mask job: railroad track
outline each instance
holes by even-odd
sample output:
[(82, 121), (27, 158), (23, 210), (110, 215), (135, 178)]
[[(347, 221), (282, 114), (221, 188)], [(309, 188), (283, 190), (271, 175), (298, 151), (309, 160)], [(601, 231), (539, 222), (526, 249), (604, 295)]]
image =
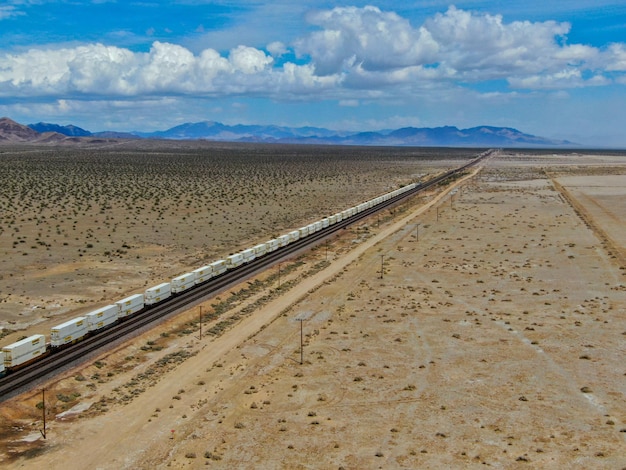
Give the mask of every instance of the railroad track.
[(62, 371), (86, 361), (116, 344), (120, 343), (140, 334), (147, 329), (190, 308), (215, 295), (259, 273), (283, 260), (294, 256), (317, 245), (337, 232), (384, 209), (388, 209), (425, 190), (445, 182), (492, 155), (496, 151), (490, 150), (480, 154), (477, 158), (458, 168), (447, 172), (417, 186), (413, 189), (372, 207), (279, 249), (254, 260), (247, 264), (228, 271), (178, 295), (169, 298), (165, 301), (135, 314), (95, 335), (46, 356), (0, 379), (0, 402), (32, 388), (53, 377)]

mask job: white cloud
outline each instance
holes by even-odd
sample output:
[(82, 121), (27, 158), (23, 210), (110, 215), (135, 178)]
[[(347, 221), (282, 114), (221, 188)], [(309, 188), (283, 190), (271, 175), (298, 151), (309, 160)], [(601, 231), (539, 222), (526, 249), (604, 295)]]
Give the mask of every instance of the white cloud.
[(358, 107), (360, 103), (359, 100), (353, 99), (351, 100), (341, 100), (339, 101), (339, 105), (343, 107)]
[(122, 48), (93, 44), (73, 48), (51, 49), (34, 49), (22, 54), (7, 54), (0, 58), (0, 96), (12, 97), (21, 96), (44, 96), (74, 94), (79, 95), (135, 96), (155, 94), (210, 93), (246, 92), (249, 86), (252, 90), (263, 89), (263, 80), (268, 89), (274, 89), (270, 82), (280, 82), (283, 74), (290, 83), (298, 82), (301, 87), (313, 86), (326, 80), (314, 78), (310, 67), (287, 64), (283, 72), (271, 70), (273, 58), (260, 50), (244, 46), (240, 46), (230, 51), (228, 57), (223, 57), (216, 50), (206, 49), (198, 57), (182, 46), (156, 41), (148, 53), (138, 53)]
[(580, 70), (572, 68), (568, 68), (552, 74), (535, 75), (519, 78), (509, 78), (510, 84), (516, 88), (543, 89), (559, 89), (578, 88), (588, 86), (598, 86), (607, 85), (611, 82), (609, 79), (600, 75), (595, 75), (587, 79), (584, 79)]
[(315, 32), (296, 42), (296, 49), (298, 53), (311, 56), (316, 66), (317, 72), (323, 75), (338, 73), (347, 68), (351, 68), (357, 65), (365, 70), (372, 71), (415, 65), (432, 61), (436, 56), (438, 46), (432, 39), (428, 31), (422, 28), (414, 30), (407, 20), (392, 12), (383, 12), (376, 7), (368, 6), (363, 8), (349, 7), (339, 7), (332, 10), (312, 13), (307, 18), (313, 24), (321, 27), (322, 31)]
[(267, 69), (272, 64), (273, 59), (262, 51), (249, 47), (243, 46), (239, 46), (230, 52), (229, 60), (235, 69), (240, 71), (245, 74), (252, 74), (259, 73)]
[[(421, 88), (428, 82), (433, 83), (444, 79), (452, 83), (460, 81), (476, 82), (506, 78), (512, 86), (547, 88), (561, 84), (567, 87), (602, 84), (601, 75), (607, 71), (626, 71), (626, 55), (623, 43), (611, 45), (606, 52), (587, 45), (565, 43), (571, 28), (569, 23), (516, 21), (507, 24), (502, 16), (466, 11), (451, 7), (444, 13), (438, 13), (418, 27), (411, 26), (408, 21), (391, 12), (384, 12), (375, 7), (356, 8), (346, 7), (310, 14), (309, 21), (321, 29), (296, 42), (296, 52), (310, 57), (319, 75), (344, 73), (346, 85), (361, 88), (403, 84)], [(592, 80), (564, 80), (563, 70), (574, 70), (580, 76), (591, 73), (595, 76)]]
[(622, 43), (614, 43), (609, 46), (605, 54), (607, 64), (606, 69), (609, 71), (617, 71), (626, 72), (626, 45)]
[(7, 5), (9, 6), (5, 5), (4, 6), (0, 6), (0, 20), (6, 19), (17, 16), (21, 16), (25, 15), (25, 13), (16, 9), (15, 6)]
[(284, 43), (283, 43), (279, 41), (275, 41), (267, 45), (267, 49), (270, 54), (272, 54), (272, 56), (277, 57), (284, 55), (288, 50)]
[[(267, 52), (241, 44), (223, 55), (211, 47), (195, 54), (187, 48), (177, 44), (155, 41), (148, 52), (134, 52), (128, 49), (95, 43), (63, 48), (34, 48), (25, 52), (0, 55), (0, 98), (93, 99), (141, 99), (159, 96), (217, 96), (250, 95), (282, 100), (330, 99), (348, 103), (370, 99), (399, 99), (427, 94), (433, 90), (453, 90), (463, 83), (505, 79), (512, 89), (565, 89), (623, 83), (626, 70), (626, 44), (613, 43), (602, 49), (580, 44), (567, 44), (566, 39), (571, 27), (568, 23), (517, 21), (506, 23), (502, 16), (466, 11), (452, 7), (416, 26), (397, 14), (368, 6), (363, 8), (342, 7), (310, 13), (306, 19), (318, 29), (302, 37), (290, 45), (276, 40), (267, 46)], [(291, 50), (300, 55), (298, 63), (278, 63), (274, 60)]]

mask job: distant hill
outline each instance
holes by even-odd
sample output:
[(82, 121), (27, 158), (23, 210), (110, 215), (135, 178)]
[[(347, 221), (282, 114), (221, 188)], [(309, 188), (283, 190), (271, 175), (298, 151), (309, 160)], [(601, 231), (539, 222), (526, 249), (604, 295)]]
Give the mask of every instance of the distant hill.
[(27, 126), (38, 132), (44, 133), (45, 132), (55, 132), (70, 137), (94, 137), (112, 139), (136, 139), (141, 137), (136, 134), (127, 132), (106, 131), (98, 132), (92, 132), (73, 125), (64, 126), (56, 124), (39, 122), (41, 123), (31, 124)]
[(196, 123), (186, 123), (164, 131), (137, 134), (145, 138), (186, 139), (205, 139), (223, 141), (316, 144), (396, 146), (441, 146), (464, 147), (543, 147), (576, 146), (574, 143), (562, 140), (547, 139), (523, 133), (515, 129), (487, 126), (483, 126), (466, 129), (460, 129), (450, 126), (431, 128), (416, 128), (410, 127), (389, 131), (365, 132), (352, 134), (335, 132), (327, 129), (311, 127), (295, 128), (274, 126), (244, 125), (229, 126), (218, 122), (208, 121)]
[(207, 139), (223, 141), (278, 141), (284, 139), (294, 139), (305, 137), (327, 138), (335, 136), (336, 132), (321, 128), (309, 127), (294, 128), (277, 126), (249, 125), (237, 125), (231, 126), (212, 121), (205, 121), (196, 123), (186, 123), (167, 130), (148, 133), (137, 133), (140, 137), (149, 138), (186, 139)]
[(49, 132), (41, 133), (21, 124), (18, 123), (6, 117), (4, 117), (0, 119), (0, 143), (22, 143), (26, 142), (35, 143), (44, 143), (57, 142), (62, 140), (66, 137), (55, 132)]
[(116, 132), (112, 131), (92, 132), (73, 125), (62, 126), (57, 124), (39, 123), (26, 126), (17, 123), (8, 118), (1, 118), (0, 123), (0, 143), (32, 142), (53, 144), (58, 143), (74, 144), (87, 142), (91, 139), (141, 139), (204, 140), (236, 142), (283, 143), (332, 145), (462, 147), (578, 147), (579, 145), (568, 141), (549, 139), (524, 133), (516, 129), (504, 127), (482, 126), (465, 129), (449, 126), (430, 128), (419, 128), (409, 127), (393, 130), (352, 133), (343, 133), (316, 127), (303, 127), (295, 128), (280, 126), (242, 125), (228, 125), (212, 121), (193, 123), (186, 123), (166, 130), (153, 132)]
[(84, 137), (91, 136), (92, 133), (81, 128), (76, 126), (71, 125), (63, 126), (57, 124), (53, 124), (40, 122), (36, 124), (29, 124), (28, 127), (36, 131), (41, 133), (50, 132), (56, 132), (63, 135), (77, 137)]

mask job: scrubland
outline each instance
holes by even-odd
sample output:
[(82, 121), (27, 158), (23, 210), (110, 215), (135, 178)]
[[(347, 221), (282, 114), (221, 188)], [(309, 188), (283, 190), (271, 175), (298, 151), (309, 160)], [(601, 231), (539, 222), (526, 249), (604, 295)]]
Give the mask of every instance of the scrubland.
[(133, 142), (100, 149), (11, 147), (0, 148), (0, 324), (9, 340), (23, 335), (24, 330), (38, 324), (38, 333), (45, 333), (51, 325), (119, 299), (250, 246), (443, 169), (450, 167), (476, 153), (465, 149), (447, 152), (407, 149), (385, 149), (162, 142)]
[[(624, 155), (503, 152), (452, 188), (441, 188), (343, 232), (326, 246), (283, 264), (279, 287), (276, 269), (202, 304), (206, 317), (201, 338), (195, 309), (47, 384), (48, 439), (41, 439), (41, 391), (37, 390), (0, 405), (3, 465), (12, 468), (30, 467), (66, 468), (70, 461), (91, 468), (555, 468), (626, 468), (626, 370), (622, 361), (626, 350), (624, 234), (626, 179)], [(422, 168), (396, 158), (395, 163), (415, 175), (438, 170), (437, 159), (428, 159)], [(407, 176), (393, 171), (386, 176), (398, 184)], [(390, 162), (377, 170), (384, 173), (395, 166)], [(454, 162), (439, 159), (439, 169)]]

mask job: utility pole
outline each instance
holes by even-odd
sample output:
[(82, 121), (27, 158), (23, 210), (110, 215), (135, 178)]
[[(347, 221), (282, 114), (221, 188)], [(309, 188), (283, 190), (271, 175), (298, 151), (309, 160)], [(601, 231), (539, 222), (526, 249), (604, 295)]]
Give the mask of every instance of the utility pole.
[(305, 319), (301, 318), (297, 320), (300, 322), (300, 365), (303, 365), (303, 324), (304, 320)]
[(202, 305), (200, 305), (199, 308), (199, 339), (202, 339)]
[(41, 433), (44, 439), (46, 439), (46, 411), (45, 392), (45, 388), (42, 388), (42, 400), (43, 408), (42, 406), (43, 422), (43, 430), (40, 430)]
[(416, 241), (419, 241), (419, 225), (421, 224), (417, 223), (416, 226), (416, 233), (415, 238), (416, 236)]

